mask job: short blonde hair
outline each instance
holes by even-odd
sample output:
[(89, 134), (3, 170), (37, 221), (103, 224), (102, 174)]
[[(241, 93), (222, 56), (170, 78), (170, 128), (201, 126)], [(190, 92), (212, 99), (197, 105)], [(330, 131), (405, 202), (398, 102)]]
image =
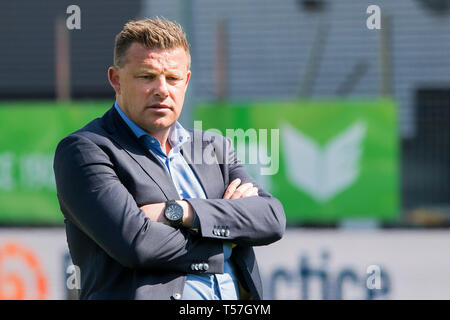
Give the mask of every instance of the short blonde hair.
[(157, 18), (153, 19), (148, 19), (129, 21), (124, 27), (120, 33), (116, 35), (115, 39), (114, 56), (114, 65), (118, 67), (122, 67), (127, 63), (126, 58), (127, 51), (131, 44), (136, 42), (149, 49), (172, 49), (181, 47), (185, 50), (188, 56), (188, 71), (190, 68), (190, 56), (189, 45), (183, 28), (177, 23), (161, 18)]

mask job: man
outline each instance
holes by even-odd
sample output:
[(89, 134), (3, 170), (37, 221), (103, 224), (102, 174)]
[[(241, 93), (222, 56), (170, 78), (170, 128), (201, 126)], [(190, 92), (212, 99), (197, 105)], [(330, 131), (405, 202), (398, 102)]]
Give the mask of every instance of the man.
[(73, 262), (80, 268), (81, 282), (80, 299), (262, 299), (262, 285), (252, 246), (269, 244), (280, 239), (285, 229), (285, 216), (281, 203), (256, 185), (236, 158), (231, 140), (217, 134), (184, 129), (178, 122), (191, 72), (189, 48), (184, 32), (178, 24), (160, 18), (128, 22), (116, 37), (114, 55), (114, 65), (108, 69), (108, 78), (116, 94), (116, 103), (102, 118), (94, 120), (59, 143), (55, 154), (54, 169), (60, 206), (65, 218), (67, 239)]

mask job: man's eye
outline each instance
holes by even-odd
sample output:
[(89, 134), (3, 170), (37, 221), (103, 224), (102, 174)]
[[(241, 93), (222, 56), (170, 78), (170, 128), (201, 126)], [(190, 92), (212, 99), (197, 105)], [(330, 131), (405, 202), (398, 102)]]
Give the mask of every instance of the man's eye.
[(146, 76), (141, 76), (141, 78), (146, 79), (153, 79), (156, 77), (152, 75), (144, 75)]
[(180, 79), (177, 77), (167, 77), (167, 80), (173, 81), (178, 80)]

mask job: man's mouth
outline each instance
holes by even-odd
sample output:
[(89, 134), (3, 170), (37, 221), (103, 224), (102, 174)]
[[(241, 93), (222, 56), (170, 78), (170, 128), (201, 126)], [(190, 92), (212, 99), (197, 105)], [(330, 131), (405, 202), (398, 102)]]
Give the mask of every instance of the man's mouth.
[(152, 105), (151, 105), (147, 108), (154, 109), (171, 109), (168, 105), (164, 104), (154, 104)]

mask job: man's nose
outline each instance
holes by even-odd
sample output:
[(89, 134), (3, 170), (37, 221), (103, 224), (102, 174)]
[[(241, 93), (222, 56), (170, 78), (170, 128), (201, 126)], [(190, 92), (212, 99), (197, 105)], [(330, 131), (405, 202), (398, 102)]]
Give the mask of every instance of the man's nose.
[(160, 98), (164, 99), (169, 95), (168, 88), (165, 76), (159, 76), (156, 81), (155, 95), (159, 96)]

